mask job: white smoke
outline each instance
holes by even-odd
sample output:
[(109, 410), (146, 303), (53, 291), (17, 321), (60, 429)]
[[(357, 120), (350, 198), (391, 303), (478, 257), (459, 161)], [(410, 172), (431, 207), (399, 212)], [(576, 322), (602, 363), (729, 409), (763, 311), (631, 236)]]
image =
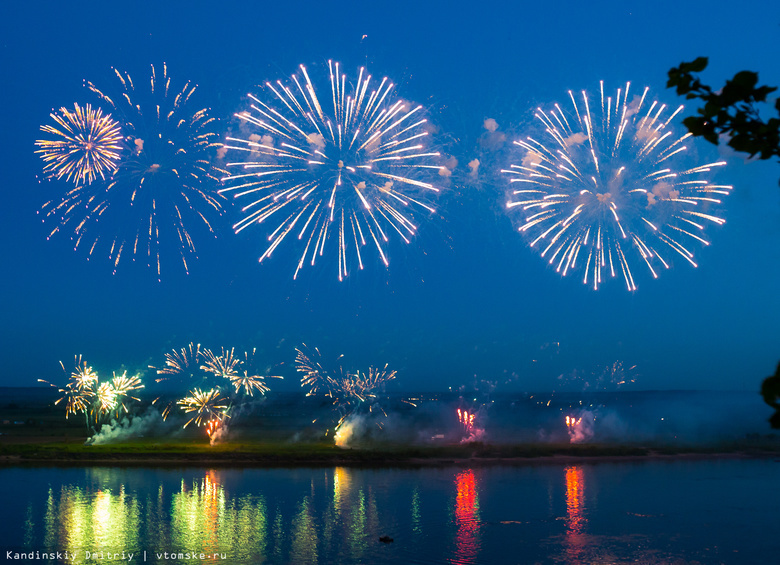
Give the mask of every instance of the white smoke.
[(345, 448), (349, 447), (359, 440), (365, 433), (367, 425), (366, 417), (360, 415), (351, 415), (345, 419), (339, 427), (335, 435), (335, 444), (339, 447)]
[(571, 147), (579, 145), (585, 142), (588, 138), (586, 134), (582, 132), (578, 132), (571, 135), (564, 139), (564, 143), (565, 143), (567, 147)]
[(478, 176), (478, 172), (480, 164), (480, 161), (477, 159), (472, 159), (468, 164), (468, 166), (470, 170), (469, 174), (472, 178), (476, 178)]
[(323, 135), (319, 133), (311, 133), (306, 136), (307, 142), (312, 146), (316, 146), (320, 150), (324, 150), (325, 146), (325, 139)]
[(166, 425), (161, 416), (158, 412), (150, 409), (144, 414), (140, 416), (131, 416), (127, 415), (118, 421), (115, 420), (102, 426), (100, 432), (87, 439), (85, 445), (98, 445), (122, 442), (132, 438), (154, 435), (158, 435), (172, 426)]
[(484, 129), (492, 133), (496, 131), (499, 127), (499, 126), (496, 120), (492, 118), (488, 118), (484, 120), (483, 125)]

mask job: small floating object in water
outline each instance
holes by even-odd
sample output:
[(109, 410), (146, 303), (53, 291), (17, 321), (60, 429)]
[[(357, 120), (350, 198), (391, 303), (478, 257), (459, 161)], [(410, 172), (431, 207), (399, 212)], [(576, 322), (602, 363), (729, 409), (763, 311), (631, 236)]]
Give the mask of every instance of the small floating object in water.
[(379, 541), (383, 543), (391, 543), (394, 541), (393, 538), (390, 537), (385, 535), (386, 536), (383, 536), (379, 537)]

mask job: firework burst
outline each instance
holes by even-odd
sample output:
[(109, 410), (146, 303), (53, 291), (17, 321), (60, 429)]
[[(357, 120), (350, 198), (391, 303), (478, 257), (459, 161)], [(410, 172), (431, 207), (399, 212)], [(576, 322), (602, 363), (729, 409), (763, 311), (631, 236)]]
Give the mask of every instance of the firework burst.
[(197, 388), (189, 392), (191, 396), (182, 399), (178, 401), (181, 409), (187, 414), (195, 413), (184, 425), (185, 429), (190, 423), (194, 422), (198, 427), (206, 425), (213, 431), (215, 428), (214, 422), (221, 422), (228, 418), (227, 410), (228, 406), (226, 398), (222, 396), (219, 389), (215, 388), (205, 392)]
[[(351, 417), (359, 413), (378, 414), (388, 417), (381, 403), (386, 384), (396, 378), (396, 371), (388, 369), (386, 364), (382, 369), (371, 367), (365, 372), (346, 372), (340, 364), (336, 370), (330, 372), (324, 368), (320, 351), (315, 348), (315, 354), (310, 354), (301, 349), (297, 349), (296, 367), (301, 376), (301, 386), (310, 388), (306, 396), (321, 395), (332, 399), (332, 403), (340, 417), (334, 427), (335, 432)], [(375, 424), (381, 429), (383, 425), (381, 415)], [(411, 402), (403, 400), (404, 403), (414, 406)]]
[(114, 411), (117, 408), (118, 402), (116, 391), (110, 382), (103, 382), (98, 385), (95, 397), (96, 406), (94, 407), (93, 414), (95, 421), (97, 422), (101, 416), (107, 415)]
[(629, 100), (630, 83), (613, 96), (605, 96), (602, 82), (600, 98), (592, 99), (583, 91), (579, 96), (569, 91), (572, 108), (566, 112), (557, 104), (548, 109), (537, 109), (534, 116), (544, 131), (539, 139), (529, 136), (514, 142), (519, 149), (520, 162), (501, 172), (509, 177), (512, 188), (507, 208), (520, 215), (520, 231), (529, 238), (530, 245), (562, 275), (580, 271), (584, 283), (598, 289), (606, 277), (622, 276), (629, 291), (637, 290), (632, 263), (644, 264), (655, 279), (661, 268), (670, 268), (672, 257), (680, 257), (696, 267), (692, 245), (710, 245), (703, 233), (708, 224), (721, 225), (726, 221), (711, 211), (719, 206), (733, 187), (713, 184), (707, 179), (712, 169), (725, 165), (723, 161), (690, 167), (683, 165), (690, 133), (677, 138), (670, 124), (683, 107), (668, 113), (665, 105), (648, 99), (648, 89)]
[[(200, 344), (189, 343), (189, 345), (180, 349), (165, 354), (165, 365), (159, 368), (150, 365), (149, 368), (155, 370), (158, 376), (155, 380), (157, 383), (169, 381), (175, 381), (181, 384), (202, 377), (201, 368), (201, 362), (204, 357)], [(163, 421), (167, 419), (176, 404), (176, 400), (170, 400), (163, 408), (161, 414)], [(160, 400), (160, 396), (151, 403), (155, 404)]]
[(210, 373), (218, 377), (229, 379), (239, 376), (238, 368), (241, 363), (241, 359), (236, 357), (234, 347), (229, 350), (222, 348), (220, 355), (216, 355), (212, 350), (208, 349), (204, 350), (204, 356), (206, 360), (205, 365), (201, 366), (201, 369)]
[(199, 369), (201, 360), (203, 353), (200, 349), (200, 344), (191, 343), (187, 346), (182, 348), (165, 354), (165, 363), (163, 367), (159, 368), (150, 365), (149, 368), (155, 370), (158, 375), (163, 375), (154, 380), (156, 382), (162, 382), (175, 379), (180, 380), (186, 378), (193, 378)]
[(296, 348), (296, 370), (302, 374), (301, 379), (301, 386), (309, 388), (306, 396), (312, 396), (321, 393), (325, 396), (332, 397), (334, 391), (339, 390), (338, 381), (343, 379), (343, 369), (339, 366), (336, 372), (336, 378), (331, 377), (330, 372), (323, 367), (322, 355), (317, 348), (314, 348), (314, 353), (308, 353), (305, 343), (302, 348)]
[(56, 125), (44, 125), (39, 129), (55, 138), (46, 140), (38, 140), (34, 143), (40, 148), (35, 152), (40, 154), (44, 162), (44, 172), (47, 176), (72, 182), (78, 185), (90, 184), (98, 178), (104, 180), (115, 172), (120, 158), (123, 138), (120, 125), (108, 115), (104, 115), (101, 108), (93, 109), (90, 103), (83, 108), (74, 103), (74, 111), (64, 108), (50, 114)]
[(74, 368), (69, 374), (61, 360), (60, 365), (69, 380), (62, 389), (44, 379), (38, 379), (38, 382), (43, 382), (55, 388), (63, 395), (55, 403), (55, 405), (65, 401), (66, 419), (72, 414), (82, 413), (86, 414), (90, 407), (99, 378), (97, 372), (83, 360), (81, 354), (74, 357)]
[(275, 378), (282, 379), (282, 376), (268, 375), (260, 375), (258, 371), (254, 369), (255, 365), (254, 360), (256, 349), (253, 349), (251, 353), (245, 352), (244, 360), (241, 369), (238, 374), (227, 376), (231, 383), (235, 388), (237, 395), (243, 387), (245, 395), (253, 396), (253, 392), (256, 391), (262, 395), (269, 391), (270, 387), (265, 382), (265, 378)]
[(394, 95), (395, 85), (386, 78), (378, 82), (361, 67), (356, 83), (348, 83), (338, 64), (329, 61), (329, 90), (324, 99), (320, 99), (305, 67), (288, 82), (265, 83), (262, 96), (250, 95), (251, 109), (236, 115), (245, 131), (251, 132), (246, 139), (228, 137), (225, 145), (230, 156), (223, 194), (230, 193), (246, 202), (242, 207), (243, 219), (233, 226), (237, 233), (254, 224), (269, 223), (267, 232), (268, 246), (260, 258), (261, 263), (286, 239), (299, 241), (302, 248), (293, 279), (306, 263), (314, 265), (318, 257), (331, 253), (338, 259), (338, 277), (341, 281), (349, 272), (348, 261), (356, 261), (359, 270), (364, 268), (364, 246), (374, 247), (385, 267), (389, 264), (387, 245), (393, 234), (408, 244), (417, 231), (418, 218), (435, 212), (429, 201), (440, 190), (432, 184), (442, 167), (439, 163), (440, 153), (428, 149), (429, 129), (422, 106), (413, 106)]
[(75, 187), (60, 200), (51, 201), (44, 206), (46, 217), (57, 223), (50, 236), (60, 232), (72, 234), (75, 248), (86, 248), (90, 257), (96, 253), (107, 254), (116, 269), (122, 257), (142, 258), (160, 274), (163, 251), (173, 246), (185, 270), (189, 271), (188, 258), (197, 256), (192, 231), (196, 227), (213, 234), (212, 221), (223, 213), (223, 198), (217, 191), (219, 179), (225, 172), (211, 164), (211, 151), (220, 146), (215, 128), (217, 124), (206, 108), (191, 111), (189, 101), (197, 87), (188, 82), (181, 90), (174, 90), (164, 65), (160, 76), (153, 66), (149, 91), (136, 87), (129, 74), (114, 70), (120, 84), (119, 94), (113, 98), (88, 81), (87, 86), (118, 117), (124, 137), (120, 158), (111, 170), (106, 164), (103, 172), (111, 172), (111, 176), (101, 175), (101, 181)]
[(139, 376), (128, 377), (125, 370), (121, 375), (117, 376), (115, 372), (111, 384), (113, 389), (117, 412), (121, 410), (128, 414), (128, 410), (125, 404), (126, 400), (131, 400), (140, 401), (140, 399), (130, 394), (144, 387)]

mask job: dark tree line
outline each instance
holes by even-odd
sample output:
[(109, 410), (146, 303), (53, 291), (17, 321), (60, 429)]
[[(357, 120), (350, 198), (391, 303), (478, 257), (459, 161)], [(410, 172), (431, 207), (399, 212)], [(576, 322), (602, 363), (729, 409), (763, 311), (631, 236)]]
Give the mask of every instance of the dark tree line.
[[(740, 71), (719, 90), (715, 91), (709, 86), (702, 83), (698, 75), (707, 67), (708, 61), (707, 57), (699, 57), (692, 62), (684, 62), (668, 71), (667, 88), (676, 88), (677, 95), (685, 95), (687, 99), (697, 99), (704, 103), (697, 111), (697, 115), (684, 118), (683, 123), (691, 134), (699, 136), (716, 145), (724, 141), (734, 150), (763, 160), (780, 156), (780, 98), (775, 99), (774, 108), (778, 116), (763, 120), (760, 113), (767, 103), (767, 97), (778, 88), (764, 85), (758, 86), (758, 74), (750, 71)], [(772, 428), (780, 429), (780, 363), (775, 373), (762, 382), (761, 394), (765, 402), (775, 410), (769, 421)]]

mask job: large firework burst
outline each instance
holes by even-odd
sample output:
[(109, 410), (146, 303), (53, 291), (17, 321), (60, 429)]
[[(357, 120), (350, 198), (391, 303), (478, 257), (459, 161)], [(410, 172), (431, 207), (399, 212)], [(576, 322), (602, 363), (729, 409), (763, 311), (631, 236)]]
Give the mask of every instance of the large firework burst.
[(250, 95), (251, 109), (236, 115), (247, 138), (228, 137), (225, 146), (229, 151), (228, 175), (222, 193), (231, 193), (242, 200), (244, 217), (233, 227), (238, 232), (255, 223), (270, 225), (266, 232), (269, 245), (260, 258), (261, 263), (286, 239), (300, 241), (302, 247), (293, 278), (306, 263), (315, 264), (316, 259), (327, 253), (337, 256), (339, 281), (348, 275), (348, 258), (363, 270), (364, 262), (362, 248), (367, 245), (375, 248), (385, 267), (389, 262), (386, 245), (393, 233), (408, 244), (418, 229), (418, 218), (434, 212), (430, 199), (440, 190), (432, 183), (441, 169), (438, 152), (429, 149), (429, 126), (422, 106), (414, 106), (394, 95), (395, 85), (386, 78), (376, 81), (361, 67), (356, 83), (349, 83), (337, 64), (329, 61), (329, 93), (321, 101), (304, 65), (288, 82), (265, 82), (261, 96)]
[(57, 223), (50, 235), (60, 232), (71, 235), (76, 248), (87, 248), (89, 256), (106, 253), (116, 268), (123, 257), (142, 258), (161, 275), (162, 258), (170, 249), (188, 271), (188, 257), (195, 256), (194, 229), (213, 233), (212, 221), (222, 213), (222, 199), (217, 190), (219, 178), (225, 172), (213, 165), (211, 151), (219, 146), (216, 119), (210, 116), (207, 108), (191, 110), (190, 99), (197, 87), (188, 82), (179, 90), (172, 90), (166, 66), (160, 76), (153, 66), (149, 90), (137, 88), (129, 74), (114, 70), (120, 84), (118, 96), (110, 96), (90, 82), (86, 84), (113, 113), (120, 124), (124, 139), (120, 156), (110, 177), (74, 188), (61, 199), (48, 202), (44, 207), (47, 216)]
[(520, 213), (520, 230), (548, 262), (564, 276), (577, 270), (582, 271), (582, 281), (597, 289), (606, 277), (621, 274), (629, 291), (637, 289), (632, 266), (634, 261), (645, 264), (655, 279), (660, 268), (670, 268), (672, 257), (679, 257), (696, 266), (691, 246), (695, 244), (709, 245), (703, 234), (706, 224), (723, 224), (724, 220), (712, 212), (733, 187), (711, 184), (708, 173), (725, 162), (691, 166), (685, 164), (689, 134), (676, 137), (670, 122), (684, 107), (667, 114), (665, 105), (648, 101), (647, 90), (629, 100), (630, 83), (613, 96), (605, 96), (602, 82), (600, 99), (592, 100), (584, 90), (578, 97), (570, 91), (572, 109), (566, 112), (557, 104), (548, 109), (537, 109), (534, 116), (543, 129), (540, 138), (528, 136), (514, 142), (519, 149), (519, 161), (501, 172), (509, 176), (512, 188), (507, 207)]

